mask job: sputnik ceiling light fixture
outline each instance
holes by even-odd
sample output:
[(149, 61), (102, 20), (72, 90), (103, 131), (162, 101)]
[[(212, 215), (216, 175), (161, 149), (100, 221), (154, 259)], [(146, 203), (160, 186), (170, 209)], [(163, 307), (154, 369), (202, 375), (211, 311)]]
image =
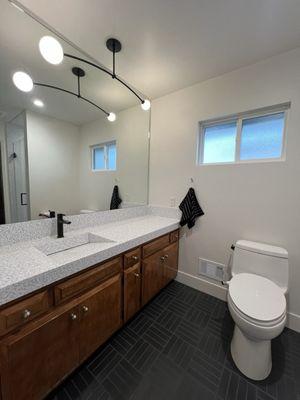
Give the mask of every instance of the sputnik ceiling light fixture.
[(70, 58), (84, 63), (89, 65), (109, 75), (114, 79), (115, 79), (119, 82), (134, 94), (138, 98), (141, 103), (142, 109), (146, 111), (150, 109), (151, 105), (150, 101), (148, 99), (144, 99), (131, 87), (118, 76), (116, 74), (116, 53), (120, 52), (122, 48), (121, 42), (114, 38), (110, 38), (106, 41), (106, 45), (107, 49), (113, 53), (113, 68), (112, 72), (107, 69), (88, 60), (73, 55), (68, 53), (64, 53), (63, 49), (61, 45), (58, 40), (51, 36), (45, 36), (40, 39), (39, 47), (41, 54), (46, 61), (52, 64), (57, 65), (61, 63), (64, 57)]
[[(22, 71), (18, 71), (14, 73), (12, 78), (15, 85), (18, 89), (24, 92), (28, 92), (32, 91), (33, 87), (37, 86), (54, 89), (75, 96), (80, 99), (92, 105), (100, 110), (106, 114), (108, 121), (112, 122), (116, 120), (116, 115), (112, 112), (108, 112), (96, 104), (85, 97), (81, 96), (80, 83), (80, 79), (85, 76), (85, 71), (78, 67), (73, 67), (72, 72), (77, 78), (77, 93), (57, 86), (51, 85), (44, 83), (37, 82), (33, 82), (32, 78), (26, 73)], [(37, 105), (36, 103), (33, 104)]]
[(78, 98), (92, 105), (100, 110), (104, 113), (106, 114), (108, 120), (111, 122), (115, 121), (116, 117), (116, 115), (112, 112), (108, 112), (96, 104), (85, 97), (82, 96), (81, 93), (80, 79), (85, 76), (85, 72), (82, 68), (78, 67), (74, 67), (72, 68), (72, 72), (77, 78), (77, 93), (57, 86), (42, 83), (34, 82), (33, 84), (36, 86), (44, 87), (53, 89), (64, 92), (77, 97)]
[[(54, 65), (58, 65), (63, 61), (64, 57), (70, 58), (84, 63), (94, 67), (106, 73), (119, 82), (135, 95), (141, 103), (141, 108), (145, 111), (149, 110), (151, 106), (150, 100), (144, 99), (132, 88), (120, 78), (116, 74), (116, 64), (115, 59), (116, 53), (120, 52), (122, 47), (121, 42), (114, 38), (111, 38), (106, 41), (106, 46), (113, 54), (113, 70), (112, 72), (90, 61), (64, 52), (62, 47), (58, 40), (51, 36), (43, 36), (39, 42), (39, 49), (41, 54), (46, 61)], [(34, 86), (37, 86), (49, 88), (64, 92), (74, 96), (94, 106), (106, 114), (108, 120), (112, 122), (116, 120), (116, 115), (112, 112), (108, 112), (93, 102), (81, 95), (80, 84), (80, 79), (85, 76), (85, 71), (79, 67), (73, 67), (72, 72), (77, 78), (77, 93), (60, 87), (38, 82), (33, 82), (32, 78), (27, 73), (20, 71), (15, 72), (13, 76), (13, 82), (18, 89), (25, 92), (30, 92)]]

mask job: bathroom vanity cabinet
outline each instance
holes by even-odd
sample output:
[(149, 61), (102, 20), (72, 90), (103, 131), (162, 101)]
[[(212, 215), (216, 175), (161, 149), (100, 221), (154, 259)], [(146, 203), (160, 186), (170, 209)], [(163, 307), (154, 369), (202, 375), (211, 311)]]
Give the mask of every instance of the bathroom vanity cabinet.
[(69, 374), (77, 367), (165, 286), (176, 277), (178, 266), (178, 230), (176, 230), (102, 263), (89, 268), (82, 272), (34, 293), (1, 308), (0, 313), (0, 340), (1, 400), (41, 400)]

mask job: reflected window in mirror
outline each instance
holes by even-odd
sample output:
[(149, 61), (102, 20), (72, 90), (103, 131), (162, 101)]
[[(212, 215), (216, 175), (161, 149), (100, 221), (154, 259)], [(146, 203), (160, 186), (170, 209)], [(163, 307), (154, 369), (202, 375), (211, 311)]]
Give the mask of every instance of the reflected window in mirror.
[(116, 140), (111, 142), (105, 143), (93, 146), (91, 147), (92, 153), (92, 171), (112, 171), (116, 170), (116, 163), (117, 155), (116, 144)]

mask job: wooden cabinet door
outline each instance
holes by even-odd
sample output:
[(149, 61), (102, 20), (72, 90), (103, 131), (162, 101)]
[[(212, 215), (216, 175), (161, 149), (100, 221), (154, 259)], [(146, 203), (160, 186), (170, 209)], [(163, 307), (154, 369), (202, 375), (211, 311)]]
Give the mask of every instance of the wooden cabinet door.
[(79, 339), (80, 361), (83, 361), (111, 336), (115, 331), (119, 329), (122, 323), (121, 314), (122, 294), (121, 279), (121, 275), (118, 274), (89, 292), (84, 296), (82, 296), (82, 300), (79, 306), (80, 321), (79, 328)]
[(163, 285), (163, 262), (162, 258), (163, 253), (161, 251), (150, 256), (143, 260), (142, 269), (142, 304), (144, 305), (153, 297), (159, 292)]
[(142, 269), (142, 304), (144, 305), (154, 296), (165, 286), (176, 277), (178, 270), (178, 242), (175, 242), (162, 250), (147, 258), (143, 260)]
[(163, 282), (163, 287), (176, 278), (176, 277), (178, 270), (178, 242), (175, 242), (163, 250)]
[(78, 329), (78, 307), (67, 309), (64, 307), (62, 311), (43, 318), (39, 323), (32, 323), (31, 327), (27, 327), (19, 333), (12, 335), (8, 338), (3, 340), (1, 344), (2, 365), (1, 380), (3, 400), (40, 400), (79, 364)]
[(124, 271), (124, 320), (125, 322), (133, 316), (140, 309), (141, 305), (141, 283), (140, 262)]

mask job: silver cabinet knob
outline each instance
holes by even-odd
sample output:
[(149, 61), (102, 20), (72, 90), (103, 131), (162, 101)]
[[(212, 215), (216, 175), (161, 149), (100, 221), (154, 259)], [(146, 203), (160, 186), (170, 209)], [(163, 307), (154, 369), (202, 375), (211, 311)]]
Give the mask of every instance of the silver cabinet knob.
[(82, 308), (83, 312), (86, 313), (90, 310), (89, 309), (86, 305), (83, 305)]
[(134, 273), (134, 276), (138, 278), (140, 277), (140, 274), (138, 273)]
[(165, 256), (161, 256), (160, 259), (162, 261), (166, 260), (165, 259)]
[(70, 316), (71, 320), (73, 321), (77, 319), (77, 315), (75, 313), (71, 313)]
[(31, 315), (31, 311), (27, 309), (26, 308), (23, 312), (23, 318), (26, 319), (30, 317)]
[(167, 259), (169, 257), (167, 253), (165, 256), (164, 254), (164, 258)]
[(137, 256), (133, 255), (132, 258), (132, 259), (136, 261), (140, 258)]

